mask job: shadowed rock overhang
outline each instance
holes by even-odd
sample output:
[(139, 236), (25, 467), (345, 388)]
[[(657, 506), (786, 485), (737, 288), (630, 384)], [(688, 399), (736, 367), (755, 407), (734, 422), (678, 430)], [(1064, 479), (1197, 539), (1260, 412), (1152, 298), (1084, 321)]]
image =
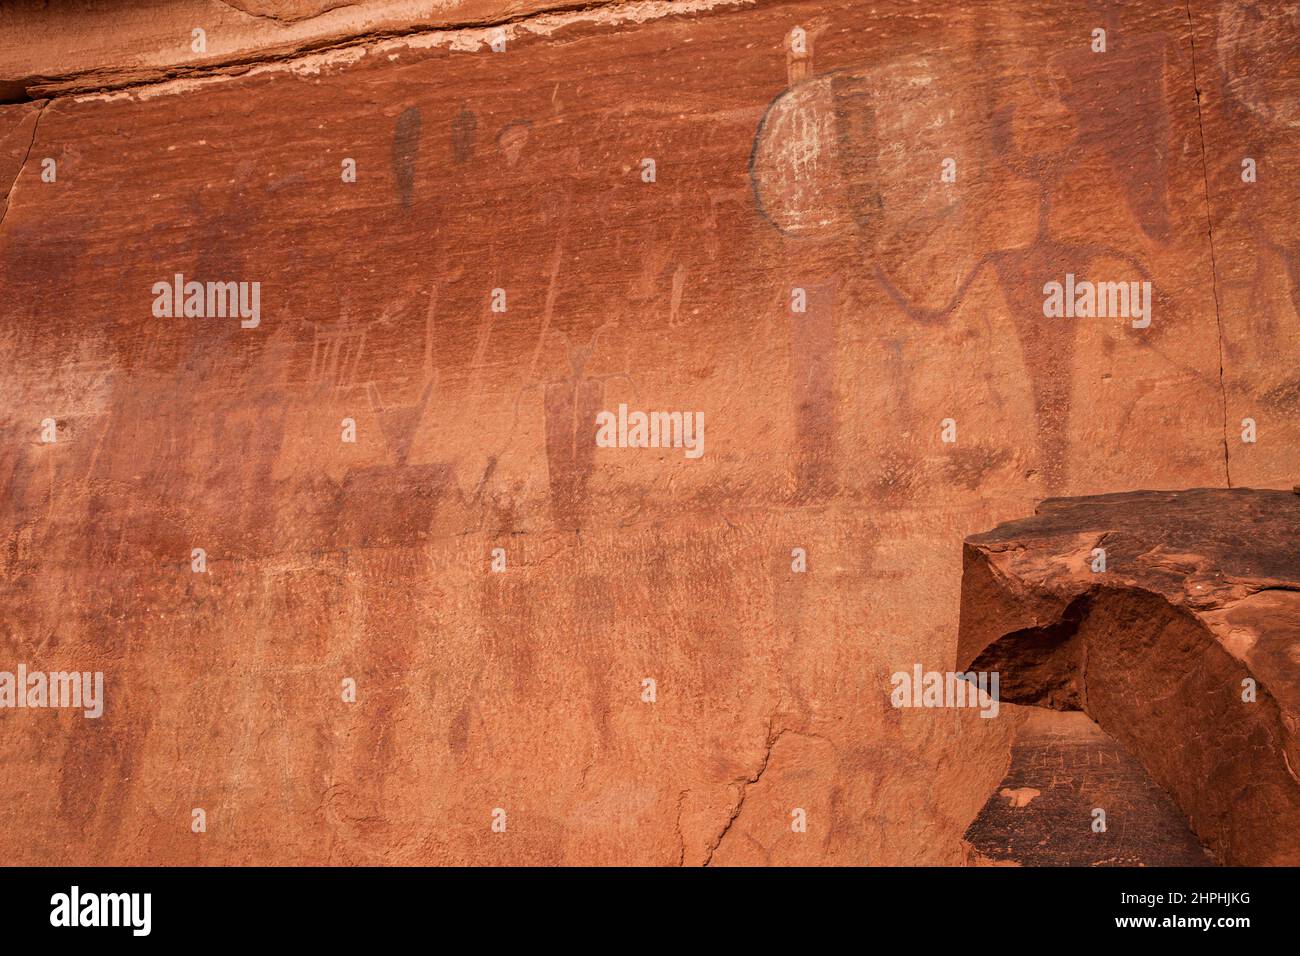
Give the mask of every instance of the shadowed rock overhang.
[(1228, 864), (1300, 864), (1300, 744), (1300, 495), (1280, 491), (1195, 489), (1181, 492), (1138, 492), (1045, 500), (1034, 515), (968, 538), (965, 543), (958, 659), (958, 669), (1000, 671), (1002, 700), (1063, 710), (1081, 710), (1128, 747), (1180, 806), (1196, 834)]

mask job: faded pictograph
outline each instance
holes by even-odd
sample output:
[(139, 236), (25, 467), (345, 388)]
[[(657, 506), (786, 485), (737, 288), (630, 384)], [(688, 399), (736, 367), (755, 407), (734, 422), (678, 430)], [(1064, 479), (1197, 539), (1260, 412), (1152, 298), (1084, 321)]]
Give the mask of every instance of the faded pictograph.
[[(791, 59), (791, 85), (770, 104), (758, 126), (749, 167), (755, 202), (759, 215), (791, 244), (840, 237), (854, 244), (863, 274), (877, 283), (894, 306), (919, 327), (952, 323), (981, 279), (989, 276), (1002, 297), (1028, 380), (1039, 471), (1046, 490), (1061, 490), (1070, 478), (1077, 317), (1111, 320), (1116, 336), (1123, 335), (1191, 378), (1206, 376), (1159, 345), (1177, 314), (1169, 293), (1156, 283), (1140, 249), (1160, 250), (1171, 238), (1168, 171), (1170, 130), (1166, 77), (1170, 45), (1164, 37), (1114, 38), (1104, 56), (1082, 48), (1057, 55), (1038, 71), (1003, 85), (981, 115), (963, 114), (940, 87), (945, 65), (932, 55), (916, 55), (878, 66), (811, 74), (811, 52)], [(1061, 183), (1102, 175), (1116, 185), (1131, 231), (1113, 242), (1077, 241), (1052, 202)], [(932, 262), (917, 252), (953, 226), (962, 204), (975, 201), (984, 207), (965, 210), (964, 228), (986, 231), (995, 247), (976, 251), (946, 296), (937, 291), (928, 300), (904, 288), (922, 283), (941, 291), (949, 276), (916, 274)], [(996, 228), (981, 229), (980, 215), (992, 216), (990, 179), (1019, 195), (1034, 194), (1035, 222), (1027, 241), (1001, 244)], [(963, 190), (972, 154), (978, 156), (983, 188), (974, 201)], [(911, 183), (912, 196), (887, 195), (883, 182)], [(1118, 123), (1109, 105), (1117, 97), (1127, 105), (1124, 123)], [(1063, 288), (1071, 295), (1063, 310), (1049, 300)], [(933, 157), (934, 175), (918, 176), (917, 165)]]
[[(1217, 10), (1212, 63), (1216, 71), (1206, 84), (1217, 94), (1211, 102), (1209, 138), (1216, 152), (1211, 192), (1212, 223), (1226, 247), (1220, 259), (1220, 287), (1225, 305), (1249, 332), (1226, 343), (1229, 360), (1262, 359), (1293, 347), (1300, 320), (1300, 238), (1285, 193), (1291, 186), (1297, 143), (1300, 139), (1300, 80), (1293, 66), (1300, 44), (1300, 7), (1284, 0), (1257, 0), (1253, 2), (1225, 2)], [(1283, 420), (1300, 410), (1300, 376), (1295, 369), (1273, 370), (1267, 369), (1252, 382), (1231, 381), (1228, 387)], [(1235, 240), (1239, 238), (1253, 254), (1243, 255)]]

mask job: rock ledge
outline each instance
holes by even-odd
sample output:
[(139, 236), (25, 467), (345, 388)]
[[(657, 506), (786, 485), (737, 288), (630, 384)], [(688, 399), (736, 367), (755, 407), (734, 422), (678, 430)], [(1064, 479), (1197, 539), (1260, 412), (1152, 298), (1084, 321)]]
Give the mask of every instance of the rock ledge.
[(1228, 864), (1300, 864), (1300, 620), (1300, 496), (1290, 492), (1244, 489), (1196, 489), (1171, 492), (1150, 491), (1045, 500), (1033, 517), (1009, 522), (965, 540), (958, 668), (1000, 671), (1002, 700), (1063, 710), (1082, 710), (1130, 749), (1181, 807), (1196, 834)]

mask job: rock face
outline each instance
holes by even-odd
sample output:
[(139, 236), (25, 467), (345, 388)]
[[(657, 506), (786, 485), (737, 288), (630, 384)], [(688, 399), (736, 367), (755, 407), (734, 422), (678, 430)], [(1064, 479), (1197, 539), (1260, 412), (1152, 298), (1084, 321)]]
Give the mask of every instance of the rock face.
[(1192, 834), (1181, 811), (1131, 754), (1082, 713), (1034, 709), (1013, 744), (1011, 767), (967, 832), (966, 837), (980, 864), (1034, 866), (1208, 866), (1216, 862)]
[(1281, 491), (1197, 489), (1183, 492), (1138, 492), (1044, 501), (1034, 517), (1011, 522), (965, 540), (959, 669), (999, 671), (1003, 700), (1063, 710), (1082, 710), (1129, 748), (1181, 807), (1197, 835), (1228, 864), (1300, 864), (1300, 559), (1300, 495)]
[[(69, 0), (52, 5), (40, 0), (13, 0), (0, 9), (0, 102), (90, 92), (204, 75), (240, 75), (259, 65), (307, 53), (343, 48), (378, 37), (413, 34), (438, 29), (500, 26), (507, 28), (518, 19), (575, 5), (564, 0), (347, 0), (133, 0), (129, 3), (104, 4), (90, 0)], [(607, 0), (589, 0), (581, 6), (592, 9)]]
[[(954, 864), (964, 859), (963, 833), (1006, 773), (1017, 714), (891, 705), (891, 674), (950, 668), (957, 641), (962, 537), (1028, 511), (1042, 498), (1158, 487), (1294, 484), (1300, 429), (1294, 343), (1300, 331), (1294, 5), (1016, 0), (923, 5), (912, 0), (634, 0), (618, 3), (277, 0), (44, 4), (0, 8), (0, 516), (0, 668), (104, 673), (104, 715), (0, 708), (0, 861), (25, 863)], [(622, 408), (704, 416), (703, 452), (597, 443), (597, 416)], [(157, 302), (178, 273), (186, 282), (259, 284), (257, 320)], [(1142, 293), (1116, 311), (1045, 315), (1044, 286), (1080, 280)]]

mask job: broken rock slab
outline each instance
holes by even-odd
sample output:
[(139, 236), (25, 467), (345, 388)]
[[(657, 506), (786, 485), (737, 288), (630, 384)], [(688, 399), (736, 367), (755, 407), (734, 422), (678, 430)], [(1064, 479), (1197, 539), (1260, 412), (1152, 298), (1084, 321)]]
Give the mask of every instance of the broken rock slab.
[(1000, 672), (1002, 700), (1060, 710), (1082, 710), (1129, 749), (1176, 802), (1200, 839), (1226, 863), (1241, 865), (1300, 865), (1300, 632), (1300, 494), (1248, 489), (1196, 489), (1168, 492), (1148, 491), (1045, 500), (1031, 518), (1011, 521), (965, 540), (957, 667)]

